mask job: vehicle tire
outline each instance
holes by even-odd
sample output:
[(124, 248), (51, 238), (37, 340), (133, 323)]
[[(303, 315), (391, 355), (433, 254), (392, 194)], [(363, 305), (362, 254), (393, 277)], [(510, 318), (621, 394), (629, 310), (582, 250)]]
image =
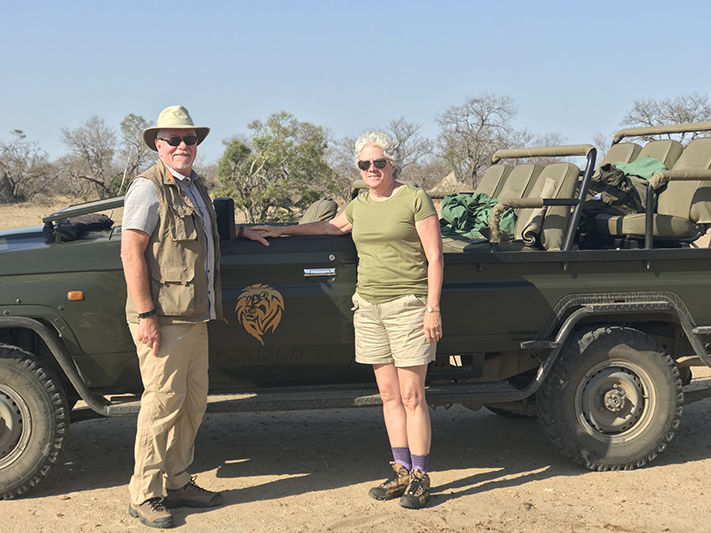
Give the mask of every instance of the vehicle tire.
[(69, 413), (66, 396), (59, 380), (40, 360), (30, 353), (13, 346), (0, 345), (0, 498), (9, 499), (22, 494), (39, 483), (56, 463), (65, 445), (69, 426)]
[(603, 327), (578, 333), (567, 342), (547, 379), (537, 393), (538, 418), (547, 437), (558, 450), (573, 461), (592, 470), (615, 470), (641, 467), (664, 451), (679, 425), (683, 407), (682, 382), (674, 361), (655, 340), (637, 330), (620, 327)]

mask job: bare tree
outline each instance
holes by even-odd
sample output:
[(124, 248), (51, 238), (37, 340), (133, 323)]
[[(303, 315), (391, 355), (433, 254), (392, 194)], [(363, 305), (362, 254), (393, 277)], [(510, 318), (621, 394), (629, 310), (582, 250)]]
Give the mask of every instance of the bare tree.
[(72, 130), (64, 129), (62, 133), (63, 141), (68, 147), (72, 158), (70, 168), (65, 169), (73, 179), (83, 180), (92, 184), (95, 191), (101, 199), (117, 194), (121, 181), (121, 175), (114, 166), (114, 147), (116, 143), (116, 132), (106, 125), (104, 120), (95, 116), (89, 119), (81, 126)]
[(122, 149), (119, 155), (119, 159), (124, 162), (123, 167), (122, 181), (117, 192), (120, 195), (124, 193), (133, 179), (141, 172), (147, 168), (154, 158), (154, 153), (146, 145), (143, 141), (142, 132), (151, 125), (147, 120), (140, 116), (129, 114), (125, 118), (120, 124)]
[(49, 164), (47, 153), (41, 150), (36, 142), (27, 140), (26, 135), (20, 130), (13, 130), (12, 135), (12, 140), (8, 142), (0, 142), (0, 203), (12, 203), (31, 199), (37, 194), (47, 188), (56, 177)]
[[(511, 130), (508, 137), (502, 140), (502, 144), (496, 149), (517, 148), (526, 148), (564, 146), (568, 140), (560, 134), (554, 133), (540, 134), (536, 135), (525, 129), (523, 130)], [(573, 158), (569, 157), (553, 156), (538, 156), (536, 157), (516, 158), (516, 164), (527, 163), (537, 163), (544, 166), (558, 162), (572, 162)]]
[(431, 154), (432, 150), (432, 142), (420, 135), (421, 125), (406, 121), (404, 117), (390, 121), (389, 128), (391, 134), (399, 144), (403, 154), (403, 169), (409, 165), (417, 163), (422, 158)]
[(408, 167), (407, 181), (420, 187), (429, 192), (440, 183), (442, 179), (446, 177), (451, 171), (442, 158), (433, 156), (423, 159), (415, 165)]
[(475, 187), (484, 171), (491, 163), (491, 157), (498, 148), (506, 147), (513, 129), (509, 123), (516, 113), (516, 107), (511, 97), (503, 96), (486, 95), (470, 100), (462, 106), (450, 108), (437, 119), (441, 130), (438, 142), (442, 156), (459, 181)]
[(218, 177), (219, 165), (216, 163), (211, 163), (203, 165), (198, 161), (193, 165), (193, 169), (202, 179), (203, 183), (211, 193), (216, 188), (220, 186), (220, 183)]
[(597, 153), (596, 161), (598, 166), (601, 161), (603, 160), (610, 148), (611, 144), (612, 134), (604, 134), (599, 132), (594, 135), (592, 144), (596, 147)]
[(335, 173), (336, 197), (345, 202), (350, 200), (353, 187), (353, 182), (360, 178), (360, 174), (355, 165), (354, 148), (356, 139), (351, 137), (345, 137), (345, 138), (329, 141), (325, 157), (326, 161)]
[[(711, 106), (706, 95), (700, 95), (696, 93), (682, 95), (672, 98), (657, 100), (652, 98), (635, 101), (633, 108), (623, 119), (621, 124), (626, 127), (641, 127), (689, 123), (711, 120)], [(697, 133), (687, 134), (678, 134), (680, 142), (693, 139)], [(641, 138), (646, 141), (652, 140), (654, 136)], [(672, 139), (672, 134), (666, 136)]]
[(85, 174), (85, 166), (82, 161), (70, 154), (66, 154), (54, 162), (60, 172), (60, 177), (58, 185), (58, 191), (62, 194), (87, 201), (90, 197), (95, 196), (95, 187), (93, 183), (83, 178)]
[(420, 135), (421, 125), (406, 121), (403, 117), (389, 121), (389, 131), (399, 144), (403, 153), (403, 157), (401, 178), (403, 181), (410, 182), (423, 186), (427, 178), (423, 171), (432, 157), (433, 149), (433, 143), (428, 139)]

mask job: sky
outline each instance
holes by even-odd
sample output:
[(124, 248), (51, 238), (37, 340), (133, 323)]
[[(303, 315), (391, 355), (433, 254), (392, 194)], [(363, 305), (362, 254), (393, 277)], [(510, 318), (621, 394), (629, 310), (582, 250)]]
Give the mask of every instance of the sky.
[(709, 94), (710, 82), (708, 24), (711, 19), (711, 1), (687, 0), (683, 2), (622, 0), (613, 1), (447, 0), (340, 1), (252, 0), (174, 2), (149, 0), (0, 0), (0, 141), (7, 140), (17, 128), (55, 159), (68, 152), (60, 134), (98, 116), (115, 129), (130, 112), (154, 123), (163, 107), (178, 104), (186, 106), (197, 125), (213, 129), (199, 149), (201, 165), (217, 162), (224, 149), (223, 140), (250, 132), (247, 124), (280, 111), (328, 129), (334, 138), (356, 137), (368, 129), (385, 129), (391, 120), (401, 118), (420, 125), (422, 135), (434, 138), (439, 130), (436, 118), (448, 109), (484, 95), (507, 96), (518, 106), (513, 125), (537, 135), (559, 134), (570, 144), (591, 143), (598, 133), (610, 138), (636, 100), (673, 98), (683, 94)]

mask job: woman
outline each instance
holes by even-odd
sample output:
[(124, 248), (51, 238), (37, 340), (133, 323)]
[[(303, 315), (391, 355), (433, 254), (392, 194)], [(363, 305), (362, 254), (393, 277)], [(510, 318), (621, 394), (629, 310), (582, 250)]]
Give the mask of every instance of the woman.
[(272, 237), (284, 235), (339, 235), (352, 232), (359, 258), (357, 289), (353, 297), (356, 362), (372, 365), (382, 401), (384, 418), (394, 458), (391, 477), (368, 493), (375, 499), (388, 500), (400, 497), (400, 505), (407, 508), (423, 508), (428, 501), (430, 484), (427, 468), (431, 439), (431, 428), (425, 393), (426, 366), (435, 359), (436, 343), (442, 336), (442, 324), (439, 307), (443, 275), (442, 243), (438, 216), (430, 198), (420, 189), (397, 181), (402, 166), (402, 152), (396, 141), (383, 132), (366, 132), (357, 141), (355, 147), (356, 162), (369, 191), (356, 197), (341, 214), (329, 221), (293, 226), (252, 228), (266, 230), (263, 236)]

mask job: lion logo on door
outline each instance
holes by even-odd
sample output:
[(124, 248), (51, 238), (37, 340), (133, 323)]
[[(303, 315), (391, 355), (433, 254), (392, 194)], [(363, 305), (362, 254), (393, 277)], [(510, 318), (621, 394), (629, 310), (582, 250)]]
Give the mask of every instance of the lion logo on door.
[(238, 319), (248, 333), (255, 338), (264, 346), (262, 336), (269, 331), (273, 332), (280, 323), (284, 309), (284, 301), (282, 295), (275, 289), (267, 285), (257, 284), (246, 287), (240, 294), (235, 309)]

